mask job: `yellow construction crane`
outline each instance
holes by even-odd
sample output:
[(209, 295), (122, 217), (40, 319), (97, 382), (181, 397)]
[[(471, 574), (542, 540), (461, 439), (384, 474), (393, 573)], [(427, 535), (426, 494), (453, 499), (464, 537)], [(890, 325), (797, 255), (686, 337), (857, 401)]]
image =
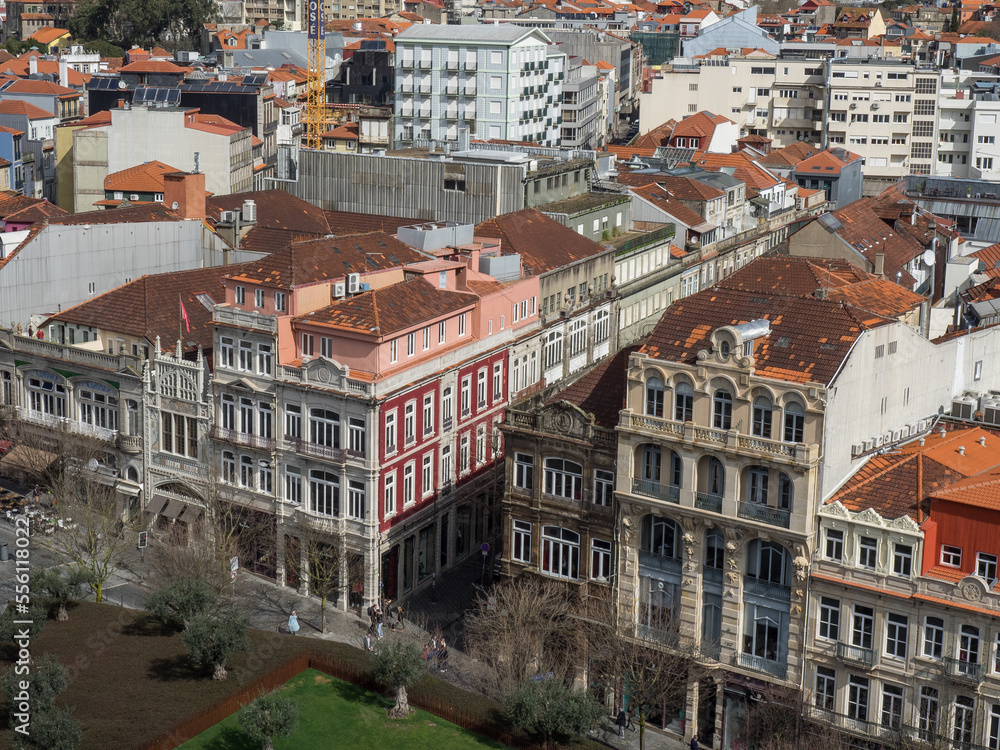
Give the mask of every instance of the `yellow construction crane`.
[(325, 92), (326, 72), (325, 22), (323, 0), (307, 0), (308, 17), (307, 22), (307, 64), (308, 68), (307, 93), (305, 116), (305, 146), (309, 148), (320, 149), (326, 122), (326, 96)]

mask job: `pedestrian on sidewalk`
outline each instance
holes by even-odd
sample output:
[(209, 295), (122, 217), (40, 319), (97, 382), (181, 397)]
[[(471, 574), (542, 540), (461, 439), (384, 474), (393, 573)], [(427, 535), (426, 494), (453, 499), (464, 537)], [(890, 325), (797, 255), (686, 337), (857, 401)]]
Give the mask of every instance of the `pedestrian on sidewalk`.
[(393, 630), (399, 629), (401, 631), (405, 631), (404, 622), (404, 611), (401, 605), (397, 605), (396, 610), (396, 624), (393, 628)]
[(383, 615), (382, 610), (377, 608), (376, 611), (376, 620), (377, 634), (379, 639), (383, 639)]
[(446, 642), (444, 638), (442, 638), (438, 657), (438, 664), (440, 672), (446, 672), (448, 668), (447, 662), (448, 658), (448, 651)]
[(618, 734), (619, 738), (625, 738), (625, 730), (627, 719), (625, 711), (622, 708), (617, 715), (616, 724), (618, 728)]
[(691, 750), (699, 750), (700, 747), (697, 735), (694, 735), (691, 741), (690, 746)]
[(370, 633), (366, 633), (364, 637), (364, 650), (369, 652), (373, 651), (373, 646), (372, 639)]
[(299, 630), (299, 625), (295, 609), (290, 614), (288, 621), (288, 628), (290, 633), (295, 636)]
[(430, 651), (431, 661), (429, 665), (431, 669), (436, 669), (438, 661), (438, 645), (437, 638), (432, 636), (430, 643)]

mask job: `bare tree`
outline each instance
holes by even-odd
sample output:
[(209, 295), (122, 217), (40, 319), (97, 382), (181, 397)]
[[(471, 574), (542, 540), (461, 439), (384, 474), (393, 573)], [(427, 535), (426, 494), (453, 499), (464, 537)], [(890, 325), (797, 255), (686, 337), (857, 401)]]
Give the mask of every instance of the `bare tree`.
[[(852, 745), (849, 737), (829, 726), (822, 726), (806, 721), (802, 707), (801, 692), (793, 688), (771, 685), (766, 691), (753, 693), (749, 701), (741, 734), (743, 741), (750, 746), (764, 750), (848, 750)], [(884, 745), (902, 750), (916, 749), (917, 745), (890, 743)]]
[(579, 603), (570, 597), (566, 588), (553, 582), (531, 577), (523, 577), (514, 581), (500, 584), (478, 599), (466, 617), (466, 639), (470, 654), (488, 665), (492, 672), (492, 690), (498, 695), (505, 694), (536, 674), (552, 672), (563, 680), (575, 676), (584, 641), (585, 622), (573, 617)]
[(338, 537), (335, 531), (304, 528), (298, 538), (299, 555), (294, 555), (286, 558), (286, 567), (296, 576), (308, 582), (309, 592), (320, 599), (321, 611), (321, 634), (326, 632), (327, 603), (331, 600), (337, 601), (340, 596), (346, 596), (352, 584), (364, 575), (363, 564), (358, 561), (363, 559), (347, 541)]

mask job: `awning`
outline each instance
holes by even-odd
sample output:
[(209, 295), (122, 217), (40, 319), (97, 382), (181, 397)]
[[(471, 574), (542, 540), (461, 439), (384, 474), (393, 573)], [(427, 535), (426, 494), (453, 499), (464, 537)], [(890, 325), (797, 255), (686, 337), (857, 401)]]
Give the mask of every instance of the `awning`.
[(185, 503), (179, 500), (171, 498), (167, 504), (166, 508), (160, 514), (169, 518), (177, 518), (185, 506)]
[(41, 450), (22, 445), (17, 445), (0, 461), (0, 466), (6, 472), (19, 471), (31, 474), (39, 474), (43, 472), (57, 460), (58, 456)]
[(203, 513), (202, 509), (196, 506), (188, 504), (185, 504), (183, 509), (178, 519), (179, 521), (187, 523), (195, 523)]
[(167, 498), (159, 495), (154, 495), (146, 509), (146, 511), (153, 515), (159, 514), (167, 503)]

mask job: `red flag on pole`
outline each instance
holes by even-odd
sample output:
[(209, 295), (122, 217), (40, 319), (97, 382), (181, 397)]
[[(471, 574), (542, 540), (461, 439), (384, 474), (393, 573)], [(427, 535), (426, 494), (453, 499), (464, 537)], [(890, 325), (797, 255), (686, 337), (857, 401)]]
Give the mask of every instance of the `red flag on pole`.
[(184, 321), (186, 328), (186, 332), (190, 333), (190, 322), (184, 305), (181, 299), (180, 304), (182, 317)]

